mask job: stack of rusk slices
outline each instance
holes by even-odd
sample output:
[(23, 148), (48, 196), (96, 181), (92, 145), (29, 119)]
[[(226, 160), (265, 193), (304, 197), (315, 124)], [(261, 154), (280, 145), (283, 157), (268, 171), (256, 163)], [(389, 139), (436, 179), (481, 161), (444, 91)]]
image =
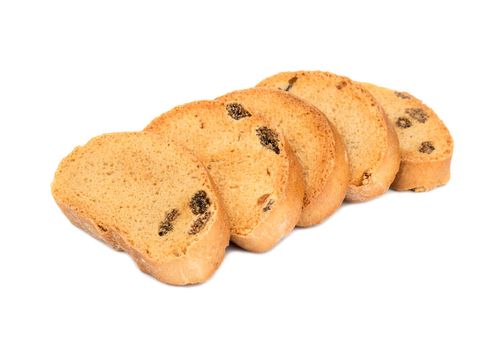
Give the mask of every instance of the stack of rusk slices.
[(141, 270), (166, 283), (180, 285), (200, 283), (208, 279), (220, 265), (230, 240), (247, 251), (262, 252), (269, 250), (297, 226), (305, 227), (319, 224), (333, 214), (344, 200), (351, 202), (366, 201), (381, 195), (390, 188), (397, 190), (428, 191), (449, 181), (453, 141), (446, 127), (432, 110), (412, 95), (365, 83), (359, 83), (331, 73), (315, 71), (282, 72), (263, 80), (256, 87), (232, 92), (211, 101), (197, 101), (178, 106), (154, 119), (140, 132), (111, 133), (95, 137), (86, 144), (76, 148), (59, 164), (52, 186), (52, 193), (59, 207), (73, 224), (116, 249), (127, 252), (135, 261)]

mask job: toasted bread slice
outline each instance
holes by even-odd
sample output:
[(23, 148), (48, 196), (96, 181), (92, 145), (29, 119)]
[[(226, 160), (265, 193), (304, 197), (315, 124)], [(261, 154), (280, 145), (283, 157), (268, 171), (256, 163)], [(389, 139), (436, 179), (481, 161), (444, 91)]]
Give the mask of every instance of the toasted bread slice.
[(328, 119), (332, 122), (343, 139), (348, 154), (350, 170), (350, 183), (346, 198), (350, 201), (362, 201), (370, 199), (382, 194), (387, 191), (394, 179), (399, 167), (400, 158), (397, 137), (393, 127), (388, 122), (385, 113), (369, 92), (357, 84), (353, 83), (350, 79), (325, 72), (306, 71), (279, 73), (260, 82), (258, 87), (271, 87), (287, 91), (311, 103), (325, 114)]
[(401, 158), (400, 169), (391, 187), (396, 190), (403, 190), (426, 191), (445, 184), (450, 180), (450, 166), (453, 150), (453, 140), (446, 126), (432, 110), (418, 99), (408, 93), (397, 91), (367, 83), (361, 84), (372, 94), (385, 110), (397, 133), (400, 144)]
[(297, 226), (309, 226), (319, 223), (330, 215), (341, 205), (348, 187), (349, 177), (349, 168), (345, 148), (339, 135), (323, 113), (313, 106), (289, 93), (270, 88), (253, 88), (232, 92), (217, 99), (225, 103), (239, 103), (249, 110), (260, 114), (281, 130), (284, 134), (302, 167), (304, 175), (305, 192), (302, 213)]
[(203, 282), (216, 270), (223, 259), (229, 240), (229, 225), (220, 199), (206, 170), (197, 159), (185, 149), (155, 135), (141, 132), (107, 134), (92, 139), (86, 145), (78, 147), (61, 162), (52, 184), (52, 194), (60, 208), (74, 225), (118, 250), (126, 251), (135, 261), (141, 270), (166, 283), (181, 285)]
[(170, 137), (196, 154), (207, 167), (224, 201), (231, 225), (232, 241), (244, 249), (257, 252), (267, 251), (292, 230), (300, 218), (303, 196), (303, 177), (301, 168), (286, 141), (281, 131), (270, 125), (268, 121), (239, 104), (226, 104), (215, 101), (197, 101), (177, 107), (155, 119), (146, 127), (145, 131), (157, 133)]

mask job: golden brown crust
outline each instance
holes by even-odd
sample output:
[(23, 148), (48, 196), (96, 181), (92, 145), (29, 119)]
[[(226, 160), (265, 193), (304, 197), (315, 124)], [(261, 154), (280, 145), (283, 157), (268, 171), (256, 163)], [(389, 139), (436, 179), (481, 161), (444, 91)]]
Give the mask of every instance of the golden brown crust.
[[(217, 101), (195, 101), (172, 109), (151, 121), (144, 131), (156, 133), (172, 138), (177, 142), (186, 145), (208, 168), (225, 202), (231, 224), (231, 240), (244, 249), (257, 252), (268, 250), (293, 229), (299, 219), (303, 200), (303, 178), (298, 162), (294, 157), (281, 131), (272, 125), (264, 118), (252, 112), (248, 117), (233, 121), (227, 114), (225, 104)], [(238, 214), (238, 207), (248, 205), (239, 199), (240, 192), (236, 188), (241, 177), (235, 178), (235, 174), (242, 174), (249, 170), (244, 167), (247, 161), (256, 166), (250, 166), (259, 177), (248, 178), (248, 183), (256, 188), (269, 179), (263, 186), (268, 194), (280, 194), (272, 208), (261, 212), (254, 220), (259, 220), (252, 225), (252, 221), (245, 221), (249, 224), (242, 226), (238, 223), (245, 216), (263, 208), (251, 206), (242, 211), (242, 215)], [(253, 129), (263, 125), (268, 126), (280, 136), (278, 151), (266, 150), (259, 142), (258, 135), (253, 142)], [(258, 165), (266, 163), (273, 167), (272, 174), (266, 176), (266, 170)], [(245, 146), (240, 153), (236, 148), (238, 140)], [(228, 162), (230, 173), (226, 174), (223, 167)], [(194, 142), (187, 142), (186, 138), (191, 138), (194, 134)], [(248, 157), (241, 155), (257, 150)], [(243, 182), (239, 189), (243, 190), (247, 183)], [(271, 185), (271, 176), (278, 181)], [(229, 142), (223, 142), (223, 138), (233, 140)], [(213, 138), (216, 145), (209, 144)], [(262, 192), (255, 195), (262, 197)], [(253, 157), (258, 157), (254, 162)]]
[(119, 244), (119, 240), (114, 231), (107, 229), (103, 230), (100, 225), (93, 220), (86, 216), (81, 215), (76, 208), (72, 208), (54, 195), (54, 198), (57, 204), (63, 213), (69, 220), (73, 225), (82, 230), (90, 235), (94, 238), (101, 241), (117, 251), (124, 251), (123, 247)]
[(216, 99), (226, 103), (241, 103), (246, 107), (259, 113), (281, 129), (300, 163), (304, 174), (305, 190), (303, 207), (301, 216), (297, 226), (307, 227), (319, 223), (331, 215), (341, 204), (345, 196), (349, 181), (349, 170), (345, 147), (341, 138), (332, 124), (320, 110), (292, 94), (275, 89), (259, 87), (233, 91)]
[(305, 227), (311, 225), (318, 224), (334, 212), (341, 204), (345, 198), (349, 182), (350, 172), (348, 165), (348, 158), (346, 153), (346, 149), (340, 136), (332, 124), (331, 127), (333, 131), (334, 143), (335, 166), (321, 191), (306, 208), (306, 215), (299, 220), (298, 226)]
[[(371, 92), (387, 112), (389, 121), (397, 133), (400, 144), (401, 160), (400, 169), (391, 187), (392, 189), (401, 191), (405, 190), (426, 191), (445, 184), (450, 180), (450, 166), (453, 150), (453, 141), (446, 127), (433, 110), (409, 93), (397, 91), (367, 83), (360, 84)], [(430, 152), (421, 153), (420, 146), (423, 141), (434, 146)]]
[(122, 234), (115, 228), (110, 227), (105, 230), (101, 229), (95, 220), (81, 214), (77, 209), (57, 200), (58, 205), (70, 222), (95, 238), (102, 241), (118, 251), (124, 251), (129, 254), (141, 270), (162, 282), (174, 285), (182, 285), (202, 283), (211, 277), (223, 260), (229, 239), (229, 234), (227, 220), (225, 216), (220, 214), (221, 210), (215, 217), (215, 221), (211, 226), (207, 233), (202, 239), (191, 244), (188, 249), (186, 255), (182, 255), (178, 257), (171, 257), (164, 263), (158, 263), (149, 259), (132, 247), (129, 243), (125, 241)]
[(427, 162), (404, 160), (401, 163), (400, 169), (392, 185), (392, 189), (399, 191), (412, 190), (419, 192), (428, 191), (440, 186), (444, 185), (450, 180), (450, 169), (451, 157), (446, 159), (429, 161)]
[[(347, 201), (365, 201), (380, 195), (388, 190), (399, 168), (399, 149), (396, 135), (394, 130), (387, 121), (385, 113), (371, 94), (365, 89), (356, 84), (348, 78), (326, 72), (316, 71), (300, 71), (296, 72), (283, 72), (267, 78), (260, 82), (257, 86), (284, 89), (313, 104), (326, 114), (329, 120), (333, 122), (344, 140), (349, 158), (351, 180), (346, 197)], [(369, 142), (371, 137), (376, 145), (366, 148), (362, 146), (363, 142)], [(357, 121), (363, 124), (360, 128), (356, 128), (351, 125)], [(362, 131), (368, 135), (361, 135)]]
[[(229, 242), (229, 226), (221, 198), (217, 195), (217, 191), (207, 172), (198, 161), (184, 149), (174, 146), (166, 150), (173, 150), (175, 155), (187, 159), (187, 166), (200, 169), (196, 174), (203, 174), (203, 184), (208, 190), (208, 197), (214, 209), (206, 227), (196, 239), (187, 244), (184, 251), (178, 255), (170, 254), (157, 257), (150, 256), (148, 250), (137, 247), (135, 235), (123, 231), (121, 222), (96, 217), (95, 211), (91, 210), (91, 200), (85, 204), (81, 201), (75, 202), (66, 186), (71, 186), (62, 175), (66, 168), (77, 161), (78, 148), (63, 160), (60, 165), (52, 185), (52, 194), (57, 204), (70, 222), (93, 237), (102, 241), (118, 251), (124, 251), (130, 255), (141, 270), (163, 282), (176, 285), (194, 284), (203, 282), (211, 276), (224, 258), (226, 248)], [(118, 133), (104, 135), (93, 139), (88, 144), (93, 144), (107, 138), (115, 137), (121, 142), (139, 142), (145, 133)], [(143, 135), (136, 139), (126, 140), (126, 135)], [(158, 145), (159, 138), (153, 134), (147, 137), (155, 139), (153, 145)]]
[(128, 252), (133, 258), (141, 270), (153, 276), (159, 280), (170, 284), (179, 285), (195, 284), (204, 282), (215, 272), (223, 260), (230, 237), (229, 232), (229, 227), (226, 215), (217, 215), (215, 220), (210, 227), (206, 234), (199, 240), (194, 242), (188, 247), (186, 255), (171, 258), (164, 264), (157, 264), (147, 260), (136, 251), (128, 250)]
[(231, 239), (234, 243), (247, 250), (254, 252), (264, 252), (275, 246), (279, 241), (290, 233), (299, 220), (301, 214), (304, 192), (303, 174), (302, 169), (289, 145), (286, 145), (286, 150), (289, 162), (288, 179), (284, 189), (285, 197), (278, 201), (276, 206), (272, 209), (271, 214), (267, 216), (261, 221), (257, 225), (248, 236), (240, 235), (232, 235)]
[(387, 117), (385, 119), (387, 127), (387, 131), (388, 135), (387, 140), (387, 147), (383, 152), (384, 154), (380, 166), (375, 169), (365, 185), (359, 186), (350, 185), (347, 193), (346, 200), (350, 202), (359, 202), (367, 200), (383, 194), (390, 188), (390, 185), (394, 180), (399, 169), (400, 163), (400, 159), (399, 144), (397, 136)]

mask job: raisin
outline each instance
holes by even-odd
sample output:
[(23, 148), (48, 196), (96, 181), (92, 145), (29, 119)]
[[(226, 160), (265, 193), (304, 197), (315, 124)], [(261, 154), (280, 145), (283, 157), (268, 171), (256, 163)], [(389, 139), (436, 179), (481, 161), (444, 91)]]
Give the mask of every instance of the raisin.
[(263, 209), (263, 212), (267, 212), (267, 211), (271, 210), (273, 203), (274, 205), (274, 200), (270, 199), (266, 205)]
[(394, 91), (394, 94), (398, 97), (402, 99), (410, 99), (411, 97), (408, 93), (404, 92)]
[(423, 142), (422, 142), (419, 148), (419, 152), (423, 153), (430, 154), (435, 150), (435, 148), (432, 143), (433, 142), (427, 141)]
[(177, 209), (173, 209), (165, 215), (165, 219), (160, 223), (159, 231), (158, 232), (159, 236), (163, 236), (173, 230), (173, 221), (178, 217), (180, 213)]
[(279, 144), (278, 143), (279, 141), (277, 133), (274, 131), (265, 126), (256, 129), (256, 133), (260, 140), (261, 145), (271, 150), (277, 154), (281, 153), (280, 152)]
[(203, 214), (206, 212), (210, 205), (210, 201), (208, 197), (206, 192), (202, 190), (199, 190), (201, 191), (196, 192), (192, 198), (189, 203), (189, 207), (191, 208), (192, 213), (196, 215)]
[(285, 89), (285, 91), (289, 91), (293, 86), (298, 79), (298, 77), (296, 76), (293, 77), (288, 80), (288, 85)]
[(343, 80), (344, 81), (340, 81), (336, 86), (337, 89), (340, 90), (345, 87), (346, 87), (348, 83), (347, 82)]
[(365, 185), (369, 183), (371, 181), (369, 180), (372, 174), (371, 173), (366, 171), (366, 172), (363, 173), (362, 178), (362, 185)]
[(207, 211), (199, 216), (197, 218), (193, 223), (188, 232), (189, 235), (194, 235), (201, 231), (207, 223), (209, 220), (211, 216), (211, 212)]
[(251, 117), (251, 113), (244, 108), (241, 104), (237, 103), (230, 103), (226, 105), (227, 114), (228, 113), (233, 119), (238, 120), (247, 117)]
[(425, 123), (427, 121), (428, 117), (428, 116), (423, 109), (419, 108), (407, 108), (405, 111), (406, 115), (407, 114), (414, 119), (421, 123)]
[(158, 234), (160, 235), (158, 236), (163, 236), (173, 230), (173, 224), (169, 222), (165, 221), (162, 221), (160, 225)]
[(179, 211), (177, 209), (173, 209), (166, 215), (165, 219), (169, 221), (174, 221), (179, 215)]
[(410, 120), (408, 118), (404, 117), (399, 117), (396, 122), (396, 125), (400, 128), (408, 128), (412, 126), (412, 124)]

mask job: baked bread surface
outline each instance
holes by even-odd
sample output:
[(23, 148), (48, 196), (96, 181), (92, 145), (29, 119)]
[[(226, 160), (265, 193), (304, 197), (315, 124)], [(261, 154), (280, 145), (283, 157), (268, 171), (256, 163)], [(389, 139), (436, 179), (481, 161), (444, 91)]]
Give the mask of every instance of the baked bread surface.
[(73, 224), (117, 250), (127, 252), (135, 261), (141, 270), (164, 282), (178, 285), (199, 283), (207, 280), (222, 262), (229, 239), (229, 227), (223, 205), (205, 168), (190, 152), (164, 138), (140, 132), (107, 134), (93, 138), (86, 145), (75, 148), (59, 165), (52, 186), (52, 194), (60, 208)]
[(324, 114), (312, 105), (287, 92), (268, 88), (252, 88), (232, 92), (218, 98), (218, 100), (227, 103), (240, 103), (248, 109), (260, 114), (282, 130), (303, 169), (305, 189), (303, 208), (298, 226), (309, 226), (319, 223), (332, 214), (341, 204), (345, 196), (349, 180), (349, 173), (348, 162), (344, 145), (341, 138)]
[(268, 250), (293, 230), (300, 217), (304, 191), (302, 170), (281, 131), (253, 111), (238, 103), (224, 103), (216, 101), (197, 101), (176, 107), (153, 120), (144, 131), (160, 134), (171, 138), (191, 151), (205, 164), (223, 199), (231, 226), (231, 239), (239, 246), (249, 251), (262, 252)]
[(400, 145), (401, 159), (400, 169), (391, 187), (396, 190), (403, 190), (426, 191), (445, 184), (450, 180), (450, 167), (453, 151), (453, 140), (447, 128), (434, 111), (418, 99), (406, 92), (397, 91), (367, 83), (361, 84), (369, 91), (384, 108), (397, 133)]
[(346, 197), (350, 201), (364, 201), (380, 195), (387, 191), (392, 183), (399, 168), (400, 157), (397, 137), (393, 127), (389, 124), (384, 111), (381, 107), (367, 90), (345, 77), (326, 72), (314, 71), (300, 71), (296, 72), (283, 72), (267, 78), (259, 83), (258, 87), (269, 87), (287, 91), (309, 102), (322, 111), (335, 126), (342, 138), (345, 145), (349, 160), (350, 172), (350, 182)]

